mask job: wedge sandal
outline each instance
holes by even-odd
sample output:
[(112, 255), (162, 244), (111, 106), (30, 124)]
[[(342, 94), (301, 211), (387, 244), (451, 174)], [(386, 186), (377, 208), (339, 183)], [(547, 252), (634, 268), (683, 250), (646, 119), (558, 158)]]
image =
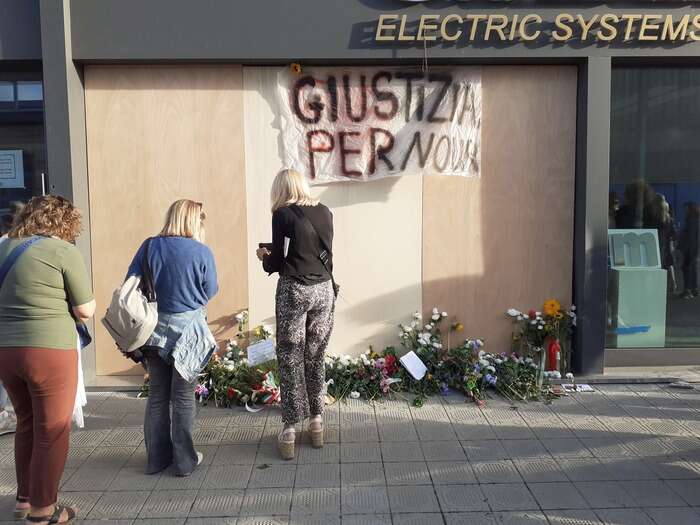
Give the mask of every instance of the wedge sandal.
[(289, 460), (294, 459), (295, 455), (295, 451), (296, 433), (294, 428), (283, 430), (278, 437), (278, 447), (281, 457), (285, 460)]
[[(28, 507), (24, 509), (20, 509), (14, 508), (14, 520), (25, 520), (28, 515), (31, 507)], [(18, 503), (29, 503), (29, 498), (17, 496), (15, 501)]]
[[(25, 519), (27, 523), (40, 523), (47, 522), (48, 525), (55, 525), (59, 524), (62, 525), (72, 523), (75, 519), (77, 514), (75, 509), (62, 505), (56, 505), (53, 514), (49, 516), (31, 516), (27, 515)], [(64, 510), (65, 510), (69, 518), (65, 521), (59, 521)]]
[(311, 439), (311, 443), (313, 448), (322, 448), (324, 445), (324, 425), (322, 420), (313, 420), (309, 422), (308, 431)]

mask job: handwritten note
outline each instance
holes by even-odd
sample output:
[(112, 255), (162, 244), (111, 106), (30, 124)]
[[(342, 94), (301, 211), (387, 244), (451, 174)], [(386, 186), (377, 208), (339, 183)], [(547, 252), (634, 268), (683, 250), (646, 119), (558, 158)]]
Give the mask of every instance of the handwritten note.
[(253, 366), (272, 360), (276, 359), (275, 346), (272, 339), (266, 339), (250, 345), (247, 349), (248, 361), (251, 366)]

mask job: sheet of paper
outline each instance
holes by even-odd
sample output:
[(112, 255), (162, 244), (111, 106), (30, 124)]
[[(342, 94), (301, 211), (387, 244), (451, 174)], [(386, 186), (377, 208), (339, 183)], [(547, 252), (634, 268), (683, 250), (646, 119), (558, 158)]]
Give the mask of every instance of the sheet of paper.
[(410, 351), (402, 357), (400, 358), (400, 362), (413, 378), (417, 380), (421, 380), (425, 375), (427, 371), (427, 368), (420, 358), (417, 355), (414, 351)]
[(277, 358), (276, 357), (275, 346), (272, 339), (266, 339), (250, 345), (247, 349), (248, 361), (251, 366), (254, 366)]

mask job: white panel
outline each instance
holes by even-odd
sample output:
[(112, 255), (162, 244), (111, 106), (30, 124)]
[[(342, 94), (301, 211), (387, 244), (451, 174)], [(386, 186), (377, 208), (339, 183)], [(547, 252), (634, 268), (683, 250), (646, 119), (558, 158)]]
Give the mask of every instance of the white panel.
[[(336, 279), (342, 288), (337, 307), (336, 323), (329, 351), (336, 354), (359, 354), (371, 345), (378, 349), (397, 342), (397, 324), (406, 320), (412, 312), (421, 309), (422, 177), (391, 178), (369, 183), (339, 183), (314, 188), (315, 192), (334, 213), (335, 232), (334, 253)], [(247, 208), (250, 312), (252, 325), (262, 322), (274, 324), (274, 290), (277, 276), (267, 277), (254, 253), (258, 243), (271, 241), (269, 192), (272, 181), (282, 165), (280, 160), (278, 120), (274, 105), (277, 68), (244, 68)]]

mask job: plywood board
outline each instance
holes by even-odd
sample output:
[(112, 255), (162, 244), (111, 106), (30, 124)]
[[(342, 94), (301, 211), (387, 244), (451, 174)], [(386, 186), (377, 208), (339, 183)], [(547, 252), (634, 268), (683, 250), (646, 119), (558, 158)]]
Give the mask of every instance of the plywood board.
[[(98, 315), (102, 315), (113, 290), (123, 279), (130, 260), (144, 238), (159, 233), (169, 203), (181, 198), (203, 201), (207, 217), (207, 244), (214, 250), (219, 274), (220, 293), (209, 305), (209, 320), (218, 340), (230, 337), (234, 312), (247, 305), (247, 241), (243, 135), (242, 69), (238, 66), (220, 65), (183, 66), (86, 66), (85, 72), (90, 204), (95, 296), (98, 303)], [(116, 350), (110, 338), (99, 324), (95, 338), (98, 375), (137, 372)]]
[(482, 176), (479, 180), (429, 176), (424, 179), (423, 226), (423, 305), (425, 309), (436, 305), (464, 323), (467, 336), (485, 338), (489, 350), (498, 352), (510, 349), (510, 324), (505, 312), (509, 307), (541, 309), (542, 302), (549, 297), (558, 297), (565, 305), (571, 301), (572, 281), (577, 72), (574, 66), (495, 67), (482, 68), (483, 95)]
[[(387, 179), (371, 183), (339, 183), (313, 188), (315, 192), (334, 214), (335, 232), (335, 273), (342, 290), (337, 306), (336, 323), (328, 350), (335, 354), (359, 354), (372, 345), (377, 348), (397, 342), (397, 323), (406, 321), (421, 305), (421, 222), (422, 182), (420, 176)], [(259, 242), (269, 242), (271, 238), (270, 186), (277, 172), (282, 168), (279, 141), (279, 122), (276, 116), (274, 91), (277, 79), (277, 68), (244, 68), (245, 106), (247, 203), (249, 232), (248, 261), (250, 268), (249, 290), (251, 322), (274, 324), (274, 293), (277, 276), (267, 277), (253, 253)]]

